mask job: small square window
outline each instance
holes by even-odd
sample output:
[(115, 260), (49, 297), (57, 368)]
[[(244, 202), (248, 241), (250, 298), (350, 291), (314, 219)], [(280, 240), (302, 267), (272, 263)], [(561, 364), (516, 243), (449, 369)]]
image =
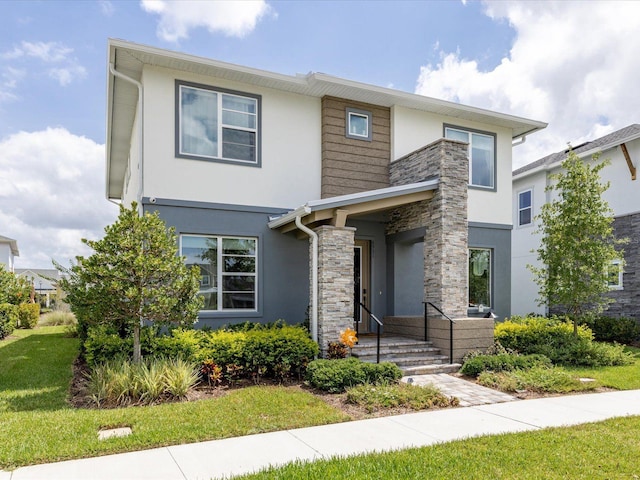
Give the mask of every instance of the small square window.
[(371, 141), (372, 137), (372, 113), (367, 111), (351, 108), (346, 108), (346, 137), (360, 140)]

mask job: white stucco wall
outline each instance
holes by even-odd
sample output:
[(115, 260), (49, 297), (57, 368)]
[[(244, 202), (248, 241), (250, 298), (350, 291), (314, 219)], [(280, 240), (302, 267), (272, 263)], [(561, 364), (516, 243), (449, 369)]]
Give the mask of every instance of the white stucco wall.
[[(242, 205), (294, 208), (312, 199), (320, 198), (321, 157), (321, 102), (319, 98), (313, 98), (201, 76), (152, 67), (145, 67), (143, 79), (145, 90), (145, 137), (144, 196), (162, 198)], [(232, 164), (175, 158), (175, 79), (245, 92), (262, 96), (262, 131), (261, 168)]]
[[(539, 214), (542, 205), (551, 199), (551, 193), (545, 193), (548, 175), (561, 170), (557, 167), (549, 171), (539, 171), (513, 181), (512, 213), (513, 217), (512, 244), (512, 314), (524, 315), (531, 312), (544, 313), (545, 309), (535, 304), (538, 293), (538, 288), (533, 279), (532, 273), (526, 268), (526, 264), (539, 265), (537, 254), (531, 252), (540, 246), (540, 234), (533, 234), (536, 225), (523, 227), (518, 227), (518, 193), (533, 187), (533, 215)], [(610, 188), (603, 195), (614, 212), (614, 216), (623, 216), (640, 211), (640, 170), (637, 180), (633, 181), (627, 164), (619, 146), (601, 153), (600, 160), (610, 159), (611, 163), (599, 173), (603, 182), (610, 182)], [(637, 168), (640, 157), (640, 139), (626, 144), (630, 156)]]
[(129, 155), (129, 161), (126, 174), (125, 172), (125, 183), (123, 193), (123, 204), (127, 206), (131, 204), (131, 202), (140, 200), (138, 197), (140, 186), (139, 180), (140, 178), (140, 143), (139, 136), (140, 138), (139, 117), (138, 112), (136, 112), (136, 118), (135, 118), (132, 130), (131, 147)]
[(0, 244), (0, 264), (4, 264), (5, 270), (13, 272), (14, 270), (14, 256), (12, 252), (9, 244)]
[(513, 222), (510, 205), (512, 182), (512, 138), (510, 130), (483, 123), (465, 121), (457, 118), (441, 116), (398, 106), (392, 108), (391, 116), (392, 120), (392, 159), (397, 159), (423, 146), (443, 137), (443, 125), (447, 124), (496, 134), (497, 149), (496, 153), (497, 165), (497, 176), (496, 191), (489, 191), (473, 188), (469, 188), (468, 207), (468, 221), (509, 225)]

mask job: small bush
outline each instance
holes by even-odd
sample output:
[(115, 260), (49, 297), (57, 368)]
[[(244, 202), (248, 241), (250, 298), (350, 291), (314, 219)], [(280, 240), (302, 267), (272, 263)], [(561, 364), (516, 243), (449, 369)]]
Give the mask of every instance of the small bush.
[(534, 367), (527, 370), (517, 370), (506, 372), (484, 372), (479, 375), (478, 379), (478, 383), (487, 387), (509, 392), (515, 392), (524, 390), (542, 393), (564, 393), (576, 391), (592, 390), (598, 386), (595, 382), (585, 383), (559, 367), (548, 368), (540, 367)]
[(132, 339), (124, 339), (114, 332), (103, 326), (97, 326), (88, 330), (87, 334), (87, 338), (84, 344), (84, 357), (89, 367), (94, 367), (115, 359), (130, 358), (133, 352), (133, 343)]
[(632, 318), (622, 317), (617, 318), (604, 316), (591, 319), (585, 319), (580, 322), (592, 330), (595, 340), (606, 342), (615, 342), (625, 344), (629, 344), (640, 338), (640, 326), (636, 320)]
[(18, 307), (9, 303), (5, 303), (0, 305), (0, 340), (12, 334), (16, 327), (18, 320)]
[(164, 359), (160, 358), (146, 361), (139, 364), (134, 364), (128, 360), (119, 360), (107, 362), (94, 367), (89, 377), (89, 391), (94, 402), (99, 406), (123, 406), (131, 404), (152, 404), (163, 398), (183, 398), (199, 379), (194, 364), (178, 359)]
[(31, 329), (35, 327), (38, 322), (40, 313), (40, 305), (33, 303), (23, 303), (18, 306), (18, 327), (26, 329)]
[(505, 354), (500, 354), (496, 355), (477, 355), (465, 361), (460, 371), (462, 374), (476, 377), (481, 373), (485, 371), (499, 372), (504, 371), (511, 371), (517, 369), (527, 369), (535, 366), (544, 367), (551, 367), (551, 362), (549, 358), (543, 355), (535, 354), (527, 355)]
[(377, 364), (366, 363), (352, 357), (345, 359), (329, 360), (323, 359), (315, 360), (308, 365), (306, 373), (306, 380), (314, 387), (332, 393), (341, 393), (348, 387), (365, 384), (379, 385), (397, 382), (402, 376), (402, 372), (395, 364), (388, 362)]
[(347, 346), (340, 342), (331, 342), (328, 344), (327, 355), (327, 359), (340, 359), (348, 357), (348, 350)]
[(397, 384), (373, 385), (368, 384), (355, 386), (347, 389), (347, 402), (365, 407), (369, 413), (386, 408), (406, 407), (415, 410), (422, 410), (437, 407), (443, 407), (456, 406), (460, 403), (457, 398), (453, 397), (450, 398), (444, 395), (436, 388), (430, 385), (424, 386), (417, 386), (404, 383)]
[(53, 312), (46, 313), (41, 316), (38, 322), (39, 326), (57, 326), (59, 325), (74, 326), (78, 323), (74, 314), (70, 312), (56, 311), (51, 311)]

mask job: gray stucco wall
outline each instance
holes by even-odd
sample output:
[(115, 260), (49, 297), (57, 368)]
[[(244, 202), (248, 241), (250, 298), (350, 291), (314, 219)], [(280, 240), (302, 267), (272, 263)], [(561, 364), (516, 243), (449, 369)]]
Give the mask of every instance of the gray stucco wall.
[(158, 199), (153, 204), (147, 199), (143, 199), (144, 211), (158, 211), (161, 218), (170, 226), (176, 227), (176, 234), (205, 234), (239, 236), (252, 236), (258, 238), (258, 307), (256, 312), (201, 312), (197, 327), (207, 326), (217, 328), (225, 324), (237, 323), (249, 320), (264, 323), (282, 319), (290, 323), (300, 323), (304, 321), (306, 309), (309, 303), (308, 244), (307, 239), (299, 240), (293, 235), (270, 230), (267, 225), (270, 215), (283, 214), (282, 210), (202, 203), (203, 202), (182, 202)]
[[(492, 263), (492, 282), (493, 302), (492, 309), (501, 321), (511, 315), (510, 307), (511, 301), (511, 225), (488, 224), (469, 222), (469, 247), (491, 248), (493, 252)], [(469, 309), (468, 316), (483, 316), (473, 309)]]

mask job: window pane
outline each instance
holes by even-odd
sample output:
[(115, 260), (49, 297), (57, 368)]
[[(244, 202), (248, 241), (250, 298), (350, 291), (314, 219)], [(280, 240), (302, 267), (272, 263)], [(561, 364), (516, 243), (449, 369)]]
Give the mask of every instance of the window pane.
[(256, 128), (256, 116), (252, 114), (249, 114), (223, 110), (222, 115), (222, 121), (224, 125), (236, 126), (238, 127), (254, 129)]
[(242, 293), (232, 292), (230, 293), (223, 293), (223, 309), (255, 309), (255, 293)]
[(255, 99), (230, 95), (226, 94), (222, 94), (222, 107), (225, 109), (241, 112), (256, 114), (257, 101)]
[(487, 249), (469, 249), (469, 307), (477, 307), (480, 305), (491, 307), (491, 292), (490, 288), (491, 276), (491, 250)]
[(256, 136), (254, 132), (238, 130), (227, 128), (223, 128), (223, 143), (231, 143), (249, 146), (255, 146), (255, 138)]
[(469, 143), (469, 136), (468, 132), (461, 131), (459, 130), (455, 130), (450, 128), (446, 128), (445, 130), (445, 134), (446, 138), (451, 139), (462, 141), (468, 143)]
[(254, 291), (255, 287), (255, 276), (237, 276), (223, 276), (223, 292), (232, 292), (234, 291), (239, 292), (250, 292)]
[(255, 273), (255, 257), (245, 257), (227, 256), (223, 256), (223, 262), (224, 272), (241, 273)]
[(223, 157), (229, 159), (241, 160), (249, 162), (255, 162), (255, 147), (223, 143)]
[(519, 211), (519, 225), (527, 225), (531, 223), (532, 222), (531, 215), (531, 208), (527, 208)]
[(481, 186), (493, 187), (493, 157), (492, 152), (482, 149), (478, 149), (473, 145), (471, 151), (471, 184)]
[(181, 152), (197, 155), (210, 156), (218, 156), (218, 142), (217, 93), (181, 86), (181, 111), (180, 126)]
[(531, 207), (531, 191), (529, 190), (530, 191), (526, 191), (519, 194), (519, 208), (521, 209), (529, 207)]
[(255, 255), (256, 242), (255, 239), (245, 238), (225, 238), (222, 240), (223, 244), (223, 254), (228, 255)]
[(216, 238), (193, 236), (182, 236), (181, 241), (181, 255), (186, 257), (185, 263), (189, 267), (194, 266), (198, 266), (200, 270), (200, 282), (199, 295), (204, 298), (204, 303), (203, 310), (217, 310), (218, 275), (217, 268), (217, 247), (218, 243)]
[(359, 136), (368, 137), (368, 117), (365, 115), (361, 115), (353, 113), (349, 113), (349, 134)]

